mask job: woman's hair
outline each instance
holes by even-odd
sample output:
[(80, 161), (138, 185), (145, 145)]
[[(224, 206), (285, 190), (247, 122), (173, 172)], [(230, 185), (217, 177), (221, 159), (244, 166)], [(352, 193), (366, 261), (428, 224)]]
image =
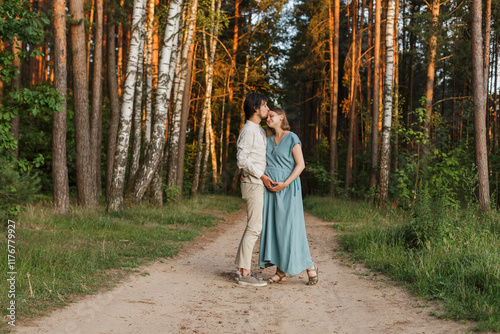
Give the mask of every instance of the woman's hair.
[[(283, 119), (281, 125), (281, 129), (285, 131), (289, 131), (290, 130), (290, 126), (288, 121), (287, 119), (286, 112), (282, 109), (277, 107), (273, 107), (275, 108), (270, 109), (270, 113), (271, 111), (281, 116), (283, 116)], [(267, 129), (268, 135), (275, 135), (275, 129), (272, 128), (268, 126)]]
[(264, 102), (267, 102), (267, 97), (262, 94), (258, 93), (250, 93), (246, 98), (244, 102), (244, 108), (245, 116), (247, 120), (255, 113), (257, 109), (261, 107)]

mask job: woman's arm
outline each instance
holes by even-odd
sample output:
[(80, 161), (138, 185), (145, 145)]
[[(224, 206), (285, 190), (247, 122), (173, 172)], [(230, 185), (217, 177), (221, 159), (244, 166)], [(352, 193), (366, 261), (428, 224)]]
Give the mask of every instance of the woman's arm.
[(300, 144), (297, 143), (293, 148), (292, 152), (295, 162), (295, 168), (285, 182), (275, 182), (276, 185), (270, 190), (274, 192), (278, 192), (290, 185), (294, 181), (297, 179), (305, 168), (305, 164), (302, 151)]

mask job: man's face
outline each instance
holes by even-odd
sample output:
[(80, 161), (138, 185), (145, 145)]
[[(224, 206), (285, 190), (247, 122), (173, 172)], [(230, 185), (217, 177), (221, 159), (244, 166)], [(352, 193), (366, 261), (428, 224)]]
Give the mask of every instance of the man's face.
[(261, 105), (256, 111), (260, 117), (262, 119), (268, 118), (267, 117), (269, 112), (269, 108), (267, 104), (267, 101), (262, 101)]

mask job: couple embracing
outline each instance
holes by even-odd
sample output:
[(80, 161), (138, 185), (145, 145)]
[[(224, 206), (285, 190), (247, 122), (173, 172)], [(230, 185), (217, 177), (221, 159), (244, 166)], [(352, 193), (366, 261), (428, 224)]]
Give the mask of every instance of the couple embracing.
[[(238, 268), (236, 278), (239, 284), (254, 286), (264, 286), (268, 284), (286, 282), (286, 274), (295, 275), (306, 270), (308, 277), (307, 285), (315, 285), (318, 281), (318, 270), (311, 258), (305, 227), (300, 180), (299, 176), (305, 167), (300, 141), (297, 135), (291, 132), (284, 110), (277, 108), (269, 109), (266, 96), (258, 93), (252, 93), (245, 99), (244, 110), (247, 121), (240, 133), (237, 144), (237, 163), (242, 172), (241, 192), (247, 208), (247, 225), (241, 240), (236, 257), (235, 263)], [(276, 266), (276, 273), (266, 281), (259, 278), (251, 271), (251, 259), (254, 246), (262, 231), (258, 264), (262, 268)], [(259, 123), (267, 117), (269, 138)]]

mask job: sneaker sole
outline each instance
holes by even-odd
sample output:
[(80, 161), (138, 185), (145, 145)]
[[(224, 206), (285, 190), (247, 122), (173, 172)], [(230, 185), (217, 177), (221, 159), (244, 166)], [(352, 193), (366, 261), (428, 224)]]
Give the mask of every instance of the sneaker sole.
[(254, 286), (259, 287), (266, 286), (267, 284), (267, 282), (259, 283), (250, 283), (242, 281), (238, 281), (238, 284), (246, 286)]

